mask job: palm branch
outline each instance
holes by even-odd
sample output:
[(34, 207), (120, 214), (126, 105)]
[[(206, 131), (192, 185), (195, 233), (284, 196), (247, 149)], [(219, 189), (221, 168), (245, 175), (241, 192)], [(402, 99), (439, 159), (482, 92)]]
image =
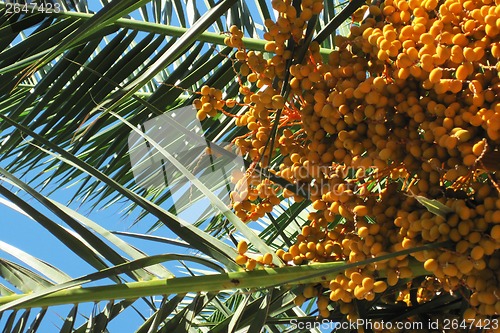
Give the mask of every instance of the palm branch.
[[(313, 266), (279, 267), (279, 258), (274, 258), (275, 267), (249, 272), (235, 263), (237, 241), (242, 238), (249, 240), (254, 252), (269, 253), (289, 246), (307, 220), (310, 201), (284, 201), (254, 226), (245, 225), (232, 211), (224, 209), (224, 200), (211, 193), (225, 185), (216, 179), (207, 183), (197, 182), (194, 169), (165, 152), (160, 153), (174, 165), (174, 183), (165, 189), (153, 190), (137, 186), (131, 167), (127, 139), (136, 127), (154, 118), (191, 105), (201, 87), (207, 85), (223, 90), (226, 97), (235, 95), (240, 85), (234, 79), (238, 69), (234, 50), (224, 45), (225, 34), (233, 24), (245, 31), (245, 47), (264, 52), (264, 19), (275, 17), (269, 2), (259, 0), (250, 2), (230, 0), (198, 2), (194, 1), (103, 1), (99, 4), (83, 1), (55, 1), (64, 11), (41, 12), (29, 7), (29, 13), (7, 14), (7, 3), (0, 3), (0, 118), (3, 168), (0, 192), (5, 198), (4, 204), (42, 226), (77, 257), (90, 265), (87, 273), (77, 278), (7, 243), (0, 243), (0, 249), (13, 258), (0, 260), (0, 313), (5, 331), (34, 332), (44, 321), (47, 311), (58, 305), (66, 305), (58, 329), (62, 332), (102, 332), (114, 320), (127, 320), (119, 313), (135, 310), (141, 314), (143, 322), (132, 330), (139, 332), (178, 332), (294, 331), (289, 321), (311, 322), (320, 320), (313, 300), (301, 307), (293, 302), (305, 283), (318, 283), (350, 267), (344, 261)], [(347, 34), (352, 13), (365, 2), (326, 2), (324, 11), (309, 33), (321, 43), (325, 55), (333, 48), (335, 34)], [(442, 295), (422, 308), (405, 309), (375, 301), (357, 304), (366, 318), (390, 319), (405, 318), (404, 310), (418, 316), (437, 309), (451, 311), (464, 306), (460, 296)], [(71, 207), (77, 204), (94, 209), (119, 210), (147, 228), (144, 233), (111, 232)], [(202, 122), (204, 136), (222, 154), (228, 154), (220, 146), (245, 133), (234, 125), (234, 118), (220, 115)], [(173, 253), (150, 255), (130, 243), (135, 239), (171, 245)], [(74, 188), (67, 203), (51, 199), (64, 187)], [(189, 177), (194, 184), (188, 188), (176, 185), (175, 180)], [(154, 232), (166, 227), (174, 233), (172, 237), (155, 236)], [(338, 321), (345, 317), (335, 308), (329, 320)], [(387, 259), (423, 249), (416, 248), (388, 255)], [(204, 198), (210, 199), (200, 212), (193, 212), (192, 206), (203, 205)], [(245, 108), (237, 107), (232, 112), (240, 115)], [(289, 185), (286, 180), (276, 177), (274, 181)], [(183, 213), (191, 219), (188, 223), (181, 217)], [(153, 295), (162, 300), (154, 303)], [(282, 156), (272, 162), (279, 164)]]

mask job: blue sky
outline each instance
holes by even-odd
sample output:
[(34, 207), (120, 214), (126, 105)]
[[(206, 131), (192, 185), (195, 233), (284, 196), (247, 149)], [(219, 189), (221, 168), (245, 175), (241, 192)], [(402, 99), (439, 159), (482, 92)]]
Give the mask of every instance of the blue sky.
[[(39, 258), (59, 268), (74, 278), (96, 271), (90, 266), (64, 246), (61, 242), (36, 222), (4, 205), (0, 204), (0, 240), (12, 245)], [(90, 211), (91, 202), (80, 206), (81, 202), (75, 202), (68, 206), (109, 230), (118, 231), (127, 231), (145, 234), (156, 221), (153, 217), (147, 217), (139, 223), (133, 225), (138, 212), (130, 216), (125, 217), (120, 212), (123, 207), (119, 203), (108, 209)], [(108, 327), (111, 332), (134, 332), (144, 320), (133, 309), (127, 309), (117, 319), (112, 321)], [(186, 253), (185, 249), (154, 242), (121, 237), (126, 241), (149, 254), (172, 253)], [(55, 332), (62, 324), (71, 307), (67, 306), (50, 308), (39, 332)], [(73, 196), (78, 186), (72, 187), (61, 187), (49, 197), (64, 204)], [(76, 327), (84, 321), (84, 316), (88, 316), (92, 310), (92, 304), (80, 305), (80, 315)], [(153, 235), (175, 238), (172, 232), (165, 228), (158, 228)], [(25, 194), (21, 194), (24, 200), (28, 201), (35, 207), (45, 212), (47, 211), (32, 198)], [(145, 303), (140, 301), (135, 304), (147, 317), (150, 313)], [(35, 169), (22, 178), (27, 182), (38, 173)], [(195, 215), (187, 212), (181, 216), (190, 222), (194, 219)], [(91, 9), (95, 10), (101, 7), (95, 0), (89, 1)], [(175, 272), (179, 267), (175, 264), (167, 264), (168, 268)], [(7, 254), (1, 253), (0, 258), (15, 260)], [(7, 318), (3, 316), (0, 320), (0, 328), (2, 328)], [(0, 167), (5, 167), (9, 161), (5, 160), (0, 163)], [(199, 205), (190, 210), (196, 212), (200, 211)], [(135, 13), (132, 17), (141, 18)], [(48, 190), (43, 193), (48, 194)]]
[[(73, 253), (56, 238), (39, 224), (26, 216), (0, 203), (1, 220), (0, 225), (0, 240), (51, 264), (74, 278), (94, 272), (96, 270)], [(142, 233), (146, 233), (157, 220), (150, 216), (145, 218), (138, 223), (133, 224), (140, 210), (129, 216), (124, 216), (121, 212), (125, 205), (116, 204), (105, 210), (89, 210), (93, 202), (82, 204), (77, 201), (68, 206), (73, 209), (93, 220), (109, 230)], [(128, 237), (121, 237), (127, 242), (150, 255), (164, 253), (187, 253), (186, 249), (171, 246), (156, 242), (135, 239)], [(109, 328), (111, 332), (131, 332), (139, 327), (143, 320), (132, 308), (126, 310), (115, 320), (110, 323)], [(61, 326), (71, 307), (67, 305), (50, 308), (38, 332), (54, 332)], [(50, 198), (65, 205), (75, 193), (79, 186), (67, 187), (71, 184), (65, 184), (51, 194)], [(39, 210), (49, 215), (56, 221), (60, 221), (33, 198), (24, 193), (20, 193), (21, 197)], [(86, 304), (79, 307), (81, 315), (77, 321), (76, 328), (85, 321), (83, 316), (88, 316), (92, 310), (92, 304)], [(200, 212), (202, 206), (198, 205), (181, 216), (189, 222), (193, 222), (196, 215), (189, 212)], [(154, 231), (154, 235), (172, 238), (177, 237), (164, 226)], [(144, 302), (139, 301), (134, 304), (146, 317), (152, 314)], [(32, 170), (22, 177), (22, 181), (29, 182), (38, 175), (39, 170)], [(95, 11), (102, 6), (95, 0), (90, 0), (89, 5), (90, 9)], [(180, 264), (176, 263), (167, 263), (167, 268), (174, 272), (178, 272)], [(0, 257), (17, 262), (19, 261), (3, 251)], [(0, 320), (0, 329), (4, 326), (8, 316), (4, 315)], [(4, 160), (0, 163), (0, 167), (6, 167), (11, 160)], [(54, 186), (50, 185), (43, 193), (47, 195)], [(131, 16), (137, 19), (142, 19), (137, 11)], [(140, 33), (137, 38), (142, 38)], [(175, 14), (173, 18), (175, 24)]]
[[(1, 204), (0, 211), (1, 216), (0, 229), (1, 240), (35, 256), (59, 268), (72, 277), (77, 277), (96, 271), (93, 268), (73, 253), (51, 234), (36, 222), (21, 214)], [(145, 233), (154, 219), (148, 218), (129, 229), (135, 219), (131, 216), (123, 219), (114, 208), (102, 211), (94, 211), (87, 216), (109, 230)], [(136, 312), (130, 309), (120, 315), (122, 319), (113, 320), (110, 325), (111, 332), (132, 332), (131, 327), (138, 328), (142, 320)], [(127, 237), (122, 238), (149, 254), (154, 254), (183, 251), (178, 248), (155, 242), (138, 240)], [(55, 332), (54, 327), (64, 323), (59, 317), (65, 318), (70, 308), (66, 306), (50, 308), (39, 332)], [(63, 203), (72, 195), (72, 189), (62, 189), (54, 193), (51, 198)], [(171, 233), (165, 228), (159, 228), (154, 235), (172, 237)], [(80, 307), (82, 315), (90, 315), (92, 305), (88, 304)], [(41, 210), (45, 211), (42, 207), (24, 194), (23, 198)], [(143, 310), (145, 315), (150, 314), (143, 302), (136, 302), (139, 308)], [(17, 261), (7, 254), (2, 253), (0, 257)], [(7, 316), (3, 316), (0, 322), (0, 327), (3, 327)], [(82, 323), (84, 317), (80, 317), (78, 322)], [(76, 209), (76, 204), (70, 207)]]

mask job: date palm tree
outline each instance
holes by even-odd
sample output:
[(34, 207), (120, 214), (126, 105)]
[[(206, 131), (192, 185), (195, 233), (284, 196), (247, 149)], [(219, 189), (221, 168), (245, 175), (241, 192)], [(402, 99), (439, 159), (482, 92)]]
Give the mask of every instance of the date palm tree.
[[(176, 178), (186, 177), (192, 181), (188, 187), (175, 183), (158, 190), (137, 186), (131, 167), (128, 139), (135, 128), (154, 118), (192, 104), (200, 88), (205, 85), (221, 89), (230, 97), (237, 93), (235, 50), (224, 45), (225, 34), (233, 24), (245, 31), (245, 48), (264, 52), (264, 20), (275, 17), (270, 2), (261, 0), (180, 1), (176, 0), (64, 1), (48, 2), (0, 2), (0, 111), (2, 174), (0, 190), (5, 205), (27, 216), (47, 230), (76, 256), (88, 263), (88, 272), (77, 278), (19, 248), (0, 241), (0, 248), (10, 259), (0, 257), (0, 316), (5, 332), (33, 332), (47, 321), (56, 320), (46, 315), (54, 306), (67, 305), (58, 310), (62, 318), (54, 325), (62, 332), (103, 332), (113, 319), (125, 325), (128, 317), (119, 314), (135, 309), (144, 320), (136, 327), (127, 326), (131, 332), (259, 332), (304, 331), (289, 323), (311, 323), (321, 321), (313, 301), (297, 307), (293, 301), (304, 284), (318, 282), (347, 268), (344, 262), (282, 267), (275, 261), (276, 267), (248, 272), (236, 264), (236, 243), (243, 238), (248, 240), (253, 251), (267, 254), (288, 247), (306, 222), (310, 201), (284, 202), (253, 226), (243, 223), (214, 193), (225, 184), (216, 181), (198, 182), (188, 162), (165, 153)], [(325, 1), (325, 7), (316, 24), (308, 33), (319, 41), (326, 52), (334, 47), (335, 34), (347, 34), (351, 15), (365, 2), (361, 1), (343, 2)], [(122, 210), (122, 214), (135, 216), (134, 223), (146, 225), (150, 233), (111, 232), (73, 208), (77, 201), (86, 209)], [(204, 137), (215, 147), (244, 134), (231, 117), (220, 115), (202, 122)], [(399, 306), (388, 307), (376, 301), (357, 304), (366, 318), (393, 319), (406, 317)], [(422, 308), (405, 309), (412, 315), (461, 306), (456, 296), (443, 295)], [(148, 255), (148, 243), (163, 243), (168, 253)], [(70, 185), (75, 189), (67, 202), (57, 202), (58, 192)], [(166, 228), (176, 235), (171, 238), (156, 236), (155, 232)], [(333, 308), (329, 322), (341, 321), (344, 315)], [(142, 239), (142, 249), (127, 243), (126, 239)], [(231, 112), (242, 113), (241, 106)], [(208, 166), (200, 173), (210, 173)]]

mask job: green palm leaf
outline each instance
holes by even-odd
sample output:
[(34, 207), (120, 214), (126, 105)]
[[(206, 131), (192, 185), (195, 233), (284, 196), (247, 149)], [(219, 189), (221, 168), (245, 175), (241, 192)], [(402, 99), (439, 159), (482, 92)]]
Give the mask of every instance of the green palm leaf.
[[(317, 290), (326, 290), (321, 284), (346, 269), (448, 245), (439, 243), (393, 253), (352, 264), (341, 261), (299, 266), (285, 266), (275, 254), (276, 250), (289, 248), (308, 220), (311, 201), (295, 202), (284, 200), (255, 224), (244, 224), (215, 193), (227, 184), (214, 177), (199, 181), (196, 177), (210, 175), (210, 168), (220, 167), (235, 154), (224, 149), (223, 145), (246, 133), (246, 129), (235, 126), (234, 117), (244, 113), (247, 107), (240, 104), (229, 111), (202, 122), (203, 136), (223, 158), (197, 173), (192, 170), (193, 163), (177, 158), (137, 128), (152, 119), (192, 104), (202, 86), (209, 85), (223, 91), (224, 96), (235, 97), (240, 86), (235, 78), (239, 69), (234, 50), (224, 45), (225, 34), (233, 24), (245, 31), (244, 43), (248, 50), (265, 51), (264, 21), (275, 16), (270, 1), (260, 0), (183, 1), (177, 0), (68, 1), (58, 1), (65, 11), (7, 14), (7, 2), (0, 2), (0, 149), (1, 168), (0, 203), (44, 228), (76, 258), (87, 263), (86, 271), (77, 278), (23, 248), (0, 240), (0, 324), (5, 332), (33, 331), (54, 318), (49, 315), (57, 305), (67, 305), (57, 326), (61, 332), (103, 332), (112, 322), (127, 321), (122, 314), (135, 311), (141, 315), (141, 324), (128, 330), (139, 332), (183, 332), (292, 331), (290, 319), (307, 322), (320, 320), (313, 300), (301, 307), (295, 305), (294, 298), (302, 292), (303, 284), (315, 283)], [(156, 148), (159, 156), (170, 163), (164, 167), (175, 175), (173, 185), (155, 190), (139, 187), (132, 171), (127, 137), (134, 131)], [(351, 14), (365, 1), (340, 2), (325, 2), (325, 8), (308, 30), (308, 42), (316, 41), (321, 44), (321, 53), (325, 58), (334, 46), (334, 36), (348, 34)], [(128, 215), (134, 217), (133, 226), (145, 226), (145, 232), (112, 231), (75, 208), (76, 203), (91, 210), (121, 211), (121, 218)], [(272, 253), (274, 266), (248, 272), (236, 263), (236, 243), (242, 239), (249, 241), (252, 255)], [(364, 316), (382, 319), (403, 319), (407, 315), (376, 300), (358, 304)], [(441, 308), (454, 309), (464, 303), (460, 295), (452, 295), (409, 309), (407, 314), (416, 315)], [(299, 186), (259, 168), (260, 172), (278, 184), (299, 191)], [(430, 211), (445, 214), (445, 209), (435, 202), (418, 198)], [(165, 253), (148, 254), (151, 244), (164, 244)], [(63, 204), (55, 199), (64, 187), (72, 189)], [(427, 273), (419, 263), (412, 263), (414, 275), (424, 277)], [(343, 320), (340, 309), (332, 307), (330, 320)], [(196, 137), (188, 128), (178, 125), (193, 141)], [(272, 162), (278, 166), (286, 156), (276, 156)], [(185, 178), (191, 182), (189, 189), (181, 182)], [(304, 55), (308, 43), (298, 47)], [(392, 297), (390, 287), (382, 296)], [(276, 146), (274, 136), (267, 144)], [(168, 236), (158, 233), (168, 228)], [(152, 296), (162, 299), (157, 305)]]

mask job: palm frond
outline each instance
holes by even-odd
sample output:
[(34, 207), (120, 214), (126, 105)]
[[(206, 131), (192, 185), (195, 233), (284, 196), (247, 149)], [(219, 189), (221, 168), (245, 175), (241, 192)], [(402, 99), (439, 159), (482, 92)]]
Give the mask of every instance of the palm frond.
[[(290, 322), (321, 322), (316, 301), (298, 302), (306, 284), (324, 298), (330, 287), (327, 282), (346, 270), (382, 262), (392, 262), (409, 254), (447, 247), (449, 243), (428, 244), (349, 263), (342, 261), (286, 266), (275, 251), (288, 248), (310, 222), (311, 200), (308, 184), (293, 184), (256, 162), (238, 155), (230, 146), (237, 138), (247, 135), (246, 127), (235, 126), (235, 121), (248, 110), (245, 102), (201, 122), (199, 134), (193, 132), (193, 125), (170, 118), (170, 124), (182, 133), (176, 136), (160, 135), (144, 130), (149, 122), (185, 109), (193, 120), (197, 112), (190, 108), (204, 84), (220, 90), (226, 99), (237, 95), (242, 82), (236, 51), (224, 44), (232, 24), (243, 30), (246, 50), (262, 51), (266, 59), (265, 20), (277, 16), (269, 1), (205, 0), (179, 0), (57, 1), (64, 11), (7, 13), (8, 3), (0, 1), (0, 182), (0, 204), (47, 230), (74, 259), (85, 263), (85, 272), (76, 278), (65, 269), (0, 240), (0, 324), (5, 332), (33, 332), (53, 319), (54, 308), (64, 313), (56, 325), (60, 332), (102, 332), (131, 312), (141, 318), (135, 332), (300, 332)], [(401, 320), (430, 312), (463, 310), (468, 295), (441, 293), (422, 305), (416, 301), (417, 286), (428, 273), (420, 263), (409, 261), (415, 280), (403, 279), (371, 301), (353, 301), (361, 317), (382, 320)], [(300, 202), (284, 199), (254, 224), (246, 224), (229, 208), (229, 177), (217, 177), (213, 170), (225, 169), (237, 157), (241, 157), (245, 168), (254, 167), (262, 176), (305, 198)], [(301, 64), (312, 41), (320, 43), (320, 55), (326, 58), (335, 46), (335, 36), (348, 34), (352, 15), (366, 1), (327, 1), (321, 14), (310, 20), (303, 44), (289, 45), (294, 56), (286, 65)], [(146, 225), (146, 232), (112, 231), (80, 212), (78, 208), (122, 211), (116, 217), (133, 216), (133, 227)], [(249, 241), (248, 257), (272, 254), (272, 264), (249, 271), (237, 263), (237, 242), (243, 239)], [(397, 302), (381, 302), (382, 298), (393, 299), (401, 286), (409, 284), (412, 306), (401, 308)], [(436, 201), (416, 197), (432, 212), (446, 217), (449, 212)], [(198, 142), (202, 138), (203, 143), (184, 154), (172, 154), (173, 147), (185, 141)], [(330, 322), (345, 320), (343, 307), (329, 305)], [(148, 186), (158, 173), (172, 175), (166, 186)], [(276, 121), (264, 149), (276, 149), (278, 126)], [(138, 244), (163, 244), (167, 250), (153, 255)], [(135, 139), (155, 148), (144, 152), (129, 143)], [(271, 159), (271, 168), (277, 169), (287, 156), (279, 154)], [(166, 163), (148, 168), (146, 153)], [(66, 203), (54, 199), (64, 187), (70, 189)], [(281, 91), (286, 97), (291, 89), (287, 78)], [(381, 192), (384, 181), (367, 190)], [(205, 161), (203, 150), (208, 147), (213, 153)], [(337, 215), (330, 226), (346, 222)], [(381, 269), (376, 278), (384, 279), (386, 272)], [(134, 152), (143, 157), (133, 164)], [(155, 234), (168, 228), (168, 236)], [(300, 8), (300, 2), (293, 0), (294, 7)]]

